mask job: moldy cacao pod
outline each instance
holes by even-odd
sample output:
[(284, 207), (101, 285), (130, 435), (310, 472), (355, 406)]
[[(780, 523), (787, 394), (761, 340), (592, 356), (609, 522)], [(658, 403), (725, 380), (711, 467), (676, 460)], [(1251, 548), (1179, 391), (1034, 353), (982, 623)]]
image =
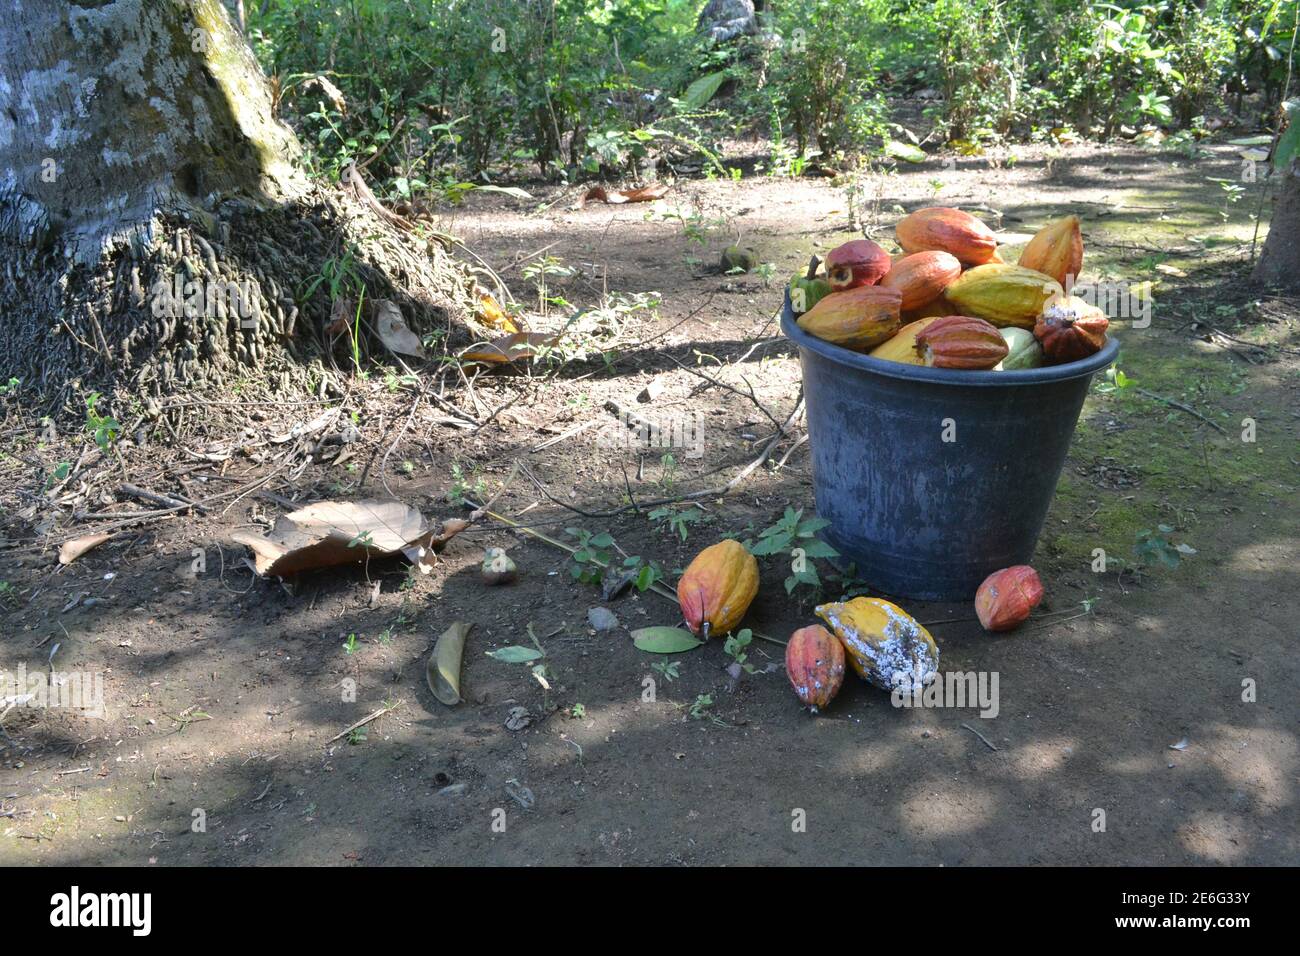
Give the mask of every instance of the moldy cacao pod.
[(1041, 344), (1048, 359), (1055, 363), (1064, 363), (1084, 358), (1100, 350), (1105, 344), (1108, 319), (1101, 309), (1075, 296), (1062, 296), (1047, 303), (1033, 329), (1034, 335)]
[(1010, 630), (1020, 625), (1040, 602), (1044, 592), (1041, 581), (1035, 570), (1027, 565), (1019, 565), (993, 572), (980, 586), (975, 597), (975, 609), (981, 624), (986, 630), (994, 632)]
[(883, 689), (892, 691), (897, 687), (906, 692), (917, 691), (932, 681), (938, 672), (939, 650), (929, 632), (901, 608), (883, 599), (856, 597), (849, 601), (818, 606), (814, 612), (826, 622), (843, 645), (855, 670), (864, 679)]
[(676, 593), (689, 630), (706, 638), (713, 634), (726, 634), (740, 622), (757, 592), (759, 579), (756, 559), (738, 541), (726, 539), (701, 551), (692, 561), (680, 579)]
[(845, 651), (839, 640), (821, 625), (812, 625), (793, 632), (786, 648), (785, 663), (788, 676), (798, 698), (814, 712), (827, 706), (840, 689), (845, 671)]

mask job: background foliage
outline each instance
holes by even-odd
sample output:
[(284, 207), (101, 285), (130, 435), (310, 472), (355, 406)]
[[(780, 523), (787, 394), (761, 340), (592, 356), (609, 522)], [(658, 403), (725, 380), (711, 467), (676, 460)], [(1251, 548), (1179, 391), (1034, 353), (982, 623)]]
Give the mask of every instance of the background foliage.
[[(1101, 138), (1132, 135), (1145, 126), (1200, 135), (1212, 116), (1237, 125), (1270, 125), (1284, 95), (1298, 0), (1165, 0), (1159, 3), (1098, 3), (1075, 0), (771, 0), (762, 6), (757, 34), (718, 44), (695, 30), (704, 0), (265, 0), (249, 5), (249, 38), (282, 92), (282, 110), (297, 118), (318, 169), (334, 175), (351, 160), (368, 161), (368, 174), (388, 198), (456, 198), (473, 184), (538, 176), (555, 181), (638, 173), (653, 163), (693, 162), (709, 174), (728, 174), (716, 157), (724, 139), (749, 138), (762, 143), (770, 172), (798, 174), (810, 161), (841, 162), (913, 142), (975, 148), (981, 143), (1064, 134)], [(338, 101), (314, 78), (323, 75), (343, 96)]]

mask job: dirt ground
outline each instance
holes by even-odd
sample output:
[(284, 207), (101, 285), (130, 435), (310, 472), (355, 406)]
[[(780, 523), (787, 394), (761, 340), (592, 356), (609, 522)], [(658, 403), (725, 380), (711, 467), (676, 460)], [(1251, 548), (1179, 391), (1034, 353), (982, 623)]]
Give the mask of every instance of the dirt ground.
[[(1300, 342), (1296, 299), (1261, 298), (1244, 286), (1256, 192), (1237, 202), (1218, 180), (1240, 181), (1238, 150), (1218, 145), (1200, 156), (1084, 146), (923, 164), (861, 181), (747, 179), (682, 183), (656, 204), (575, 208), (576, 191), (538, 192), (546, 204), (475, 196), (440, 223), (493, 265), (520, 300), (536, 299), (538, 280), (574, 307), (656, 291), (658, 311), (613, 310), (605, 358), (572, 364), (544, 386), (517, 375), (486, 375), (446, 400), (480, 421), (513, 398), (483, 429), (449, 427), (445, 410), (424, 402), (399, 448), (353, 490), (365, 460), (386, 447), (413, 394), (366, 382), (380, 411), (356, 417), (363, 437), (349, 463), (316, 465), (265, 487), (293, 500), (394, 493), (434, 518), (466, 514), (449, 496), (499, 497), (494, 510), (572, 544), (565, 528), (611, 533), (624, 554), (656, 559), (671, 579), (700, 548), (723, 537), (754, 538), (790, 506), (813, 511), (807, 445), (788, 440), (728, 498), (706, 498), (686, 541), (639, 512), (588, 518), (638, 501), (722, 485), (755, 458), (797, 400), (799, 363), (774, 322), (784, 280), (809, 257), (853, 236), (849, 212), (862, 208), (873, 236), (888, 241), (902, 211), (938, 203), (981, 211), (1015, 248), (1049, 217), (1075, 211), (1085, 224), (1085, 277), (1159, 282), (1151, 327), (1115, 321), (1127, 387), (1095, 382), (1035, 558), (1048, 596), (1029, 626), (1002, 637), (982, 632), (969, 604), (903, 603), (935, 633), (943, 669), (999, 673), (999, 716), (984, 720), (975, 709), (902, 710), (852, 675), (827, 711), (811, 717), (790, 691), (779, 646), (754, 642), (757, 671), (731, 686), (721, 639), (680, 656), (673, 681), (630, 642), (629, 629), (681, 620), (674, 604), (650, 592), (612, 599), (618, 629), (598, 632), (587, 623), (600, 591), (572, 580), (567, 553), (487, 520), (454, 540), (430, 576), (411, 575), (401, 561), (307, 575), (292, 589), (251, 576), (232, 532), (260, 528), (282, 508), (253, 494), (213, 513), (141, 525), (61, 569), (56, 546), (94, 522), (35, 531), (7, 505), (0, 671), (58, 669), (104, 674), (106, 718), (16, 708), (5, 719), (0, 748), (0, 862), (86, 864), (1295, 864), (1300, 861), (1297, 796), (1300, 671), (1294, 654), (1300, 550)], [(610, 401), (667, 415), (701, 415), (704, 455), (604, 447)], [(839, 593), (823, 565), (824, 592), (785, 594), (786, 559), (766, 559), (748, 626), (783, 639)], [(438, 705), (424, 684), (424, 664), (435, 639), (455, 620), (472, 622), (459, 707)], [(1176, 567), (1094, 573), (1095, 548), (1134, 564), (1137, 534), (1164, 524), (1166, 540), (1196, 549)], [(484, 652), (527, 641), (529, 624), (546, 649), (551, 688)], [(52, 453), (11, 432), (2, 475), (12, 494)], [(484, 546), (506, 547), (522, 572), (516, 585), (487, 589), (477, 577)], [(773, 268), (742, 277), (718, 274), (717, 256), (737, 236)], [(122, 458), (163, 492), (183, 490), (128, 435)], [(312, 417), (313, 408), (248, 408), (250, 435)], [(392, 705), (360, 732), (329, 742), (355, 721)], [(201, 469), (187, 478), (191, 491), (220, 484)], [(654, 379), (664, 392), (648, 406), (635, 398)], [(517, 706), (533, 718), (523, 730), (505, 726)], [(568, 307), (553, 303), (543, 324), (560, 325)], [(103, 502), (103, 511), (131, 511), (137, 503)], [(248, 461), (228, 474), (259, 475)]]

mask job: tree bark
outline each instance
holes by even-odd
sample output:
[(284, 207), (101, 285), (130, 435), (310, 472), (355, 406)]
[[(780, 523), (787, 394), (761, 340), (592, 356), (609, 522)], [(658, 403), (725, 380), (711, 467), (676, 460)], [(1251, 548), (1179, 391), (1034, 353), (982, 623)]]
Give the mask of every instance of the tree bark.
[(1300, 289), (1300, 157), (1292, 161), (1282, 177), (1270, 224), (1269, 231), (1253, 275), (1256, 281), (1269, 286), (1291, 290)]
[(14, 376), (45, 394), (110, 383), (156, 397), (178, 389), (206, 391), (238, 379), (260, 390), (289, 390), (326, 377), (303, 362), (330, 362), (330, 343), (321, 331), (335, 304), (318, 276), (344, 261), (369, 298), (395, 298), (415, 331), (455, 328), (472, 300), (472, 282), (435, 243), (419, 244), (352, 197), (310, 181), (300, 169), (301, 148), (292, 132), (276, 118), (268, 83), (221, 0), (5, 0), (0, 3), (0, 315), (0, 382)]

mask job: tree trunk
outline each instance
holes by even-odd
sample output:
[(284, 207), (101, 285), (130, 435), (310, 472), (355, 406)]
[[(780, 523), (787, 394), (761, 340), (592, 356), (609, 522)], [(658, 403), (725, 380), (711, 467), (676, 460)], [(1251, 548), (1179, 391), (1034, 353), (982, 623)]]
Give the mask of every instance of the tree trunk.
[(410, 326), (447, 328), (471, 300), (472, 283), (435, 243), (412, 255), (409, 239), (358, 200), (310, 182), (299, 169), (300, 147), (292, 132), (276, 119), (269, 85), (221, 0), (33, 0), (0, 3), (0, 315), (0, 381), (15, 376), (44, 393), (70, 390), (91, 381), (128, 386), (140, 397), (222, 386), (237, 377), (284, 390), (322, 375), (305, 373), (303, 362), (330, 357), (321, 329), (334, 303), (317, 277), (337, 262), (350, 262), (368, 298), (389, 297), (408, 307)]
[(1282, 177), (1270, 224), (1269, 231), (1253, 275), (1255, 280), (1266, 285), (1291, 290), (1300, 289), (1300, 157), (1293, 159)]

